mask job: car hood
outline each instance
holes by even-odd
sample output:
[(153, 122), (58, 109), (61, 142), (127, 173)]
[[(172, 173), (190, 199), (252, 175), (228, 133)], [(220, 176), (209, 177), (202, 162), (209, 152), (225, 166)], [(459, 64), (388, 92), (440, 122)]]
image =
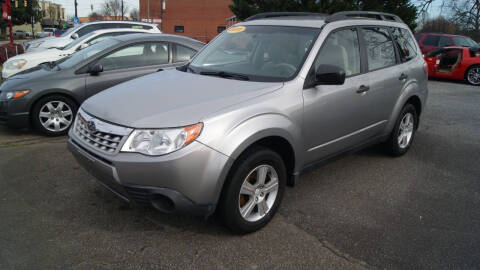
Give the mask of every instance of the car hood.
[(63, 51), (58, 49), (52, 48), (54, 49), (49, 49), (41, 51), (36, 51), (28, 52), (13, 57), (6, 61), (12, 61), (16, 59), (24, 59), (28, 62), (35, 62), (39, 63), (50, 62), (54, 61), (59, 60), (62, 53), (67, 54), (68, 57), (67, 51)]
[(110, 122), (133, 128), (160, 128), (184, 126), (200, 122), (217, 111), (224, 108), (256, 97), (263, 94), (274, 91), (282, 87), (284, 83), (250, 82), (188, 73), (175, 70), (170, 70), (149, 75), (115, 86), (88, 99), (82, 104), (82, 109), (91, 115)]
[(45, 48), (53, 48), (62, 47), (73, 41), (74, 40), (69, 37), (56, 37), (52, 36), (48, 37), (42, 38), (37, 41), (33, 42), (32, 40), (32, 44), (37, 42), (42, 41), (42, 44), (40, 46), (40, 47)]
[(17, 84), (23, 84), (29, 81), (36, 81), (45, 80), (47, 76), (50, 76), (55, 70), (46, 69), (41, 67), (42, 66), (37, 66), (20, 72), (8, 78), (5, 82), (9, 82)]

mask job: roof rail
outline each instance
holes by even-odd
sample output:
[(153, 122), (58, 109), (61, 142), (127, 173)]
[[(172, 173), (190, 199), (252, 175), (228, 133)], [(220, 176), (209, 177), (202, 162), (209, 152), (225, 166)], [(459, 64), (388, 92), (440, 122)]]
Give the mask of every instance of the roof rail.
[(259, 13), (255, 15), (249, 17), (244, 20), (245, 21), (251, 21), (261, 19), (271, 18), (278, 17), (299, 16), (315, 16), (320, 17), (318, 16), (324, 17), (329, 16), (321, 13), (301, 12), (266, 12), (264, 13)]
[(380, 12), (370, 11), (341, 11), (343, 12), (338, 12), (331, 15), (326, 18), (325, 22), (327, 23), (344, 20), (353, 19), (373, 19), (387, 21), (394, 21), (398, 22), (403, 23), (403, 20), (398, 16), (393, 14)]

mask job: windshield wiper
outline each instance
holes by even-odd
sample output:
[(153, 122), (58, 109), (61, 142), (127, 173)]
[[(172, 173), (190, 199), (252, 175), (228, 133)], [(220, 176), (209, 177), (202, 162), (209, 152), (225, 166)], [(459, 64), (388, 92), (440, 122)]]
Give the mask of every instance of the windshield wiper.
[(248, 76), (240, 74), (226, 72), (224, 71), (203, 71), (205, 72), (200, 72), (201, 75), (216, 76), (224, 78), (230, 78), (242, 80), (250, 80), (250, 78)]

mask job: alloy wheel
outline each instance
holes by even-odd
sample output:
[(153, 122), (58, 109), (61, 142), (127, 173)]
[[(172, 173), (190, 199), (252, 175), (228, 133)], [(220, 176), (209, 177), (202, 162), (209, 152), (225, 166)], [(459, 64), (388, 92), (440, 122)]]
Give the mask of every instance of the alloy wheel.
[(414, 125), (414, 117), (412, 113), (406, 113), (403, 117), (400, 123), (398, 137), (398, 144), (400, 148), (406, 148), (409, 144), (411, 141), (413, 135)]
[(260, 220), (268, 213), (273, 206), (277, 197), (279, 186), (279, 181), (277, 172), (271, 165), (260, 165), (251, 171), (244, 180), (240, 190), (238, 207), (241, 215), (244, 219), (250, 222), (254, 222)]
[(473, 67), (468, 71), (467, 78), (468, 82), (474, 85), (479, 85), (480, 83), (480, 67)]

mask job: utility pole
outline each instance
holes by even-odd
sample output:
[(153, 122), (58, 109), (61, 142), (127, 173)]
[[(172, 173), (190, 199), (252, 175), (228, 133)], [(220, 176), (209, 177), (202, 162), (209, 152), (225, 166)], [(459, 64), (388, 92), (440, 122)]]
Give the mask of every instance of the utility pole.
[(121, 13), (122, 19), (121, 19), (123, 22), (124, 18), (124, 2), (125, 1), (121, 0)]
[(77, 5), (78, 5), (77, 0), (74, 0), (75, 15), (76, 18), (78, 18)]
[(147, 0), (147, 19), (150, 20), (150, 0)]

